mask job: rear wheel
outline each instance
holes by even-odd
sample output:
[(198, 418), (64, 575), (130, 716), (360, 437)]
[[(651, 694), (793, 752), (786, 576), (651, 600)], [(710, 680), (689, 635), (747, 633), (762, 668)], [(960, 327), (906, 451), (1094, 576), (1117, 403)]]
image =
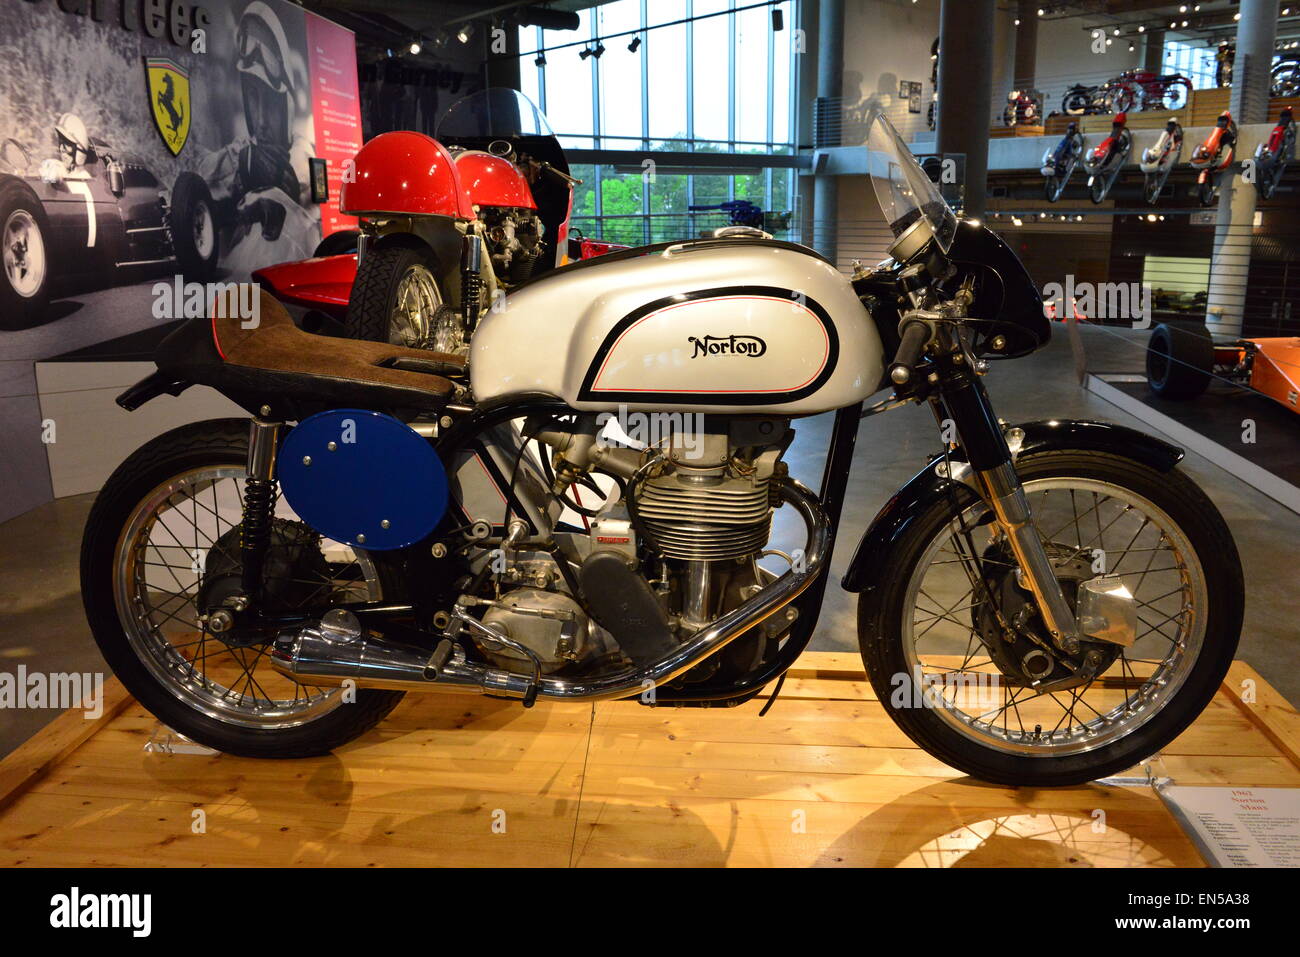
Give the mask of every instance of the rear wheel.
[(0, 181), (0, 317), (0, 328), (25, 328), (39, 322), (44, 316), (49, 299), (50, 267), (46, 242), (49, 235), (49, 225), (42, 203), (26, 184), (16, 178)]
[(1036, 523), (1068, 601), (1076, 602), (1082, 583), (1100, 574), (1118, 577), (1136, 600), (1137, 638), (1129, 647), (1084, 638), (1078, 656), (1065, 656), (1047, 638), (1031, 596), (1019, 585), (1017, 568), (984, 503), (963, 485), (954, 485), (953, 502), (940, 500), (913, 518), (894, 550), (892, 567), (903, 570), (860, 595), (859, 644), (873, 687), (895, 722), (921, 747), (955, 768), (988, 782), (1020, 786), (1068, 786), (1116, 773), (1157, 752), (1182, 732), (1211, 700), (1231, 662), (1240, 634), (1244, 589), (1240, 563), (1230, 533), (1211, 501), (1181, 471), (1158, 472), (1119, 456), (1083, 451), (1056, 451), (1023, 457), (1017, 465)]
[(173, 246), (177, 264), (182, 275), (188, 281), (207, 282), (215, 276), (219, 258), (219, 239), (217, 234), (214, 203), (207, 185), (197, 174), (186, 171), (179, 175), (173, 188), (170, 206), (170, 222)]
[[(432, 254), (427, 248), (401, 245), (389, 245), (367, 250), (361, 258), (350, 298), (345, 320), (348, 335), (352, 338), (391, 343), (416, 348), (431, 348), (439, 338), (437, 334), (445, 316), (444, 298), (437, 281), (437, 266)], [(438, 351), (453, 351), (442, 346)]]
[(1203, 393), (1209, 384), (1214, 365), (1214, 349), (1211, 335), (1204, 324), (1177, 326), (1162, 323), (1153, 330), (1146, 353), (1146, 374), (1149, 388), (1160, 397), (1179, 400), (1193, 398)]
[[(239, 549), (248, 429), (246, 420), (215, 420), (186, 426), (161, 435), (128, 458), (108, 480), (92, 508), (82, 543), (81, 578), (84, 604), (93, 635), (108, 664), (131, 693), (162, 722), (191, 739), (225, 752), (254, 757), (305, 757), (329, 752), (370, 729), (387, 715), (403, 696), (401, 692), (302, 685), (274, 671), (267, 661), (268, 644), (234, 630), (217, 637), (201, 618), (239, 588), (241, 566)], [(384, 558), (322, 539), (280, 502), (273, 524), (264, 582), (267, 606), (273, 613), (319, 615), (343, 601), (401, 600), (404, 579)]]

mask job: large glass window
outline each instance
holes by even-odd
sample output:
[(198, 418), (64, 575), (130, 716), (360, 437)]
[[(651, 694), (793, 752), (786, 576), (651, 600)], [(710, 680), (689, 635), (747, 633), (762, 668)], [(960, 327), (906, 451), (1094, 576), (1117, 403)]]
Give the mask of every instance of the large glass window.
[[(581, 12), (578, 31), (546, 31), (533, 27), (520, 28), (521, 88), (542, 107), (564, 146), (629, 154), (576, 172), (585, 181), (575, 202), (575, 226), (588, 236), (632, 244), (693, 237), (753, 215), (751, 210), (699, 208), (746, 200), (767, 214), (762, 220), (769, 230), (788, 237), (797, 179), (792, 169), (765, 167), (764, 156), (794, 154), (797, 134), (795, 44), (799, 0), (771, 4), (754, 0), (615, 0)], [(658, 152), (728, 154), (736, 158), (716, 173), (705, 164), (685, 166), (678, 161), (659, 170), (647, 170), (645, 161)], [(783, 30), (773, 30), (773, 10), (780, 10)], [(539, 51), (544, 51), (544, 65), (537, 66)]]

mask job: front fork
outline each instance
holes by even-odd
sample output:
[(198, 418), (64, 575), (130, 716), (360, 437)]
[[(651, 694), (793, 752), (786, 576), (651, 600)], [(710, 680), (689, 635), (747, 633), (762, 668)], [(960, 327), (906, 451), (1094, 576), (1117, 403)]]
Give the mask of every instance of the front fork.
[(934, 399), (934, 410), (941, 423), (944, 418), (950, 418), (964, 447), (975, 488), (992, 510), (996, 521), (1007, 540), (1054, 644), (1065, 654), (1075, 654), (1079, 649), (1079, 628), (1033, 520), (1029, 504), (1014, 466), (1012, 454), (1002, 429), (997, 421), (982, 382), (972, 370), (961, 368), (969, 362), (961, 353), (953, 353), (940, 400)]

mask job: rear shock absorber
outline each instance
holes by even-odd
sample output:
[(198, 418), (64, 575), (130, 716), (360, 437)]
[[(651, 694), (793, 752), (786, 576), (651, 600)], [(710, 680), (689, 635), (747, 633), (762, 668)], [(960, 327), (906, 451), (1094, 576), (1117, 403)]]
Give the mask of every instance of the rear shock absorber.
[(265, 561), (271, 538), (275, 498), (275, 467), (281, 423), (264, 421), (261, 417), (251, 420), (247, 470), (240, 538), (241, 568), (241, 584), (244, 595), (255, 608), (262, 598)]
[(476, 230), (472, 226), (464, 237), (461, 256), (461, 297), (466, 337), (473, 333), (479, 317), (480, 301), (483, 285), (481, 273), (482, 261), (482, 243)]

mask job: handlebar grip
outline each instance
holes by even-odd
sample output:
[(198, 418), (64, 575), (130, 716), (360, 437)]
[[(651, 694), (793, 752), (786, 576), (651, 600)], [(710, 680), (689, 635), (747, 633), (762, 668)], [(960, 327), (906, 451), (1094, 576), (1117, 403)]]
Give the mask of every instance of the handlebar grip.
[(918, 319), (913, 319), (904, 324), (899, 348), (890, 367), (890, 379), (896, 385), (904, 385), (910, 382), (914, 368), (931, 336), (931, 330), (927, 323)]

